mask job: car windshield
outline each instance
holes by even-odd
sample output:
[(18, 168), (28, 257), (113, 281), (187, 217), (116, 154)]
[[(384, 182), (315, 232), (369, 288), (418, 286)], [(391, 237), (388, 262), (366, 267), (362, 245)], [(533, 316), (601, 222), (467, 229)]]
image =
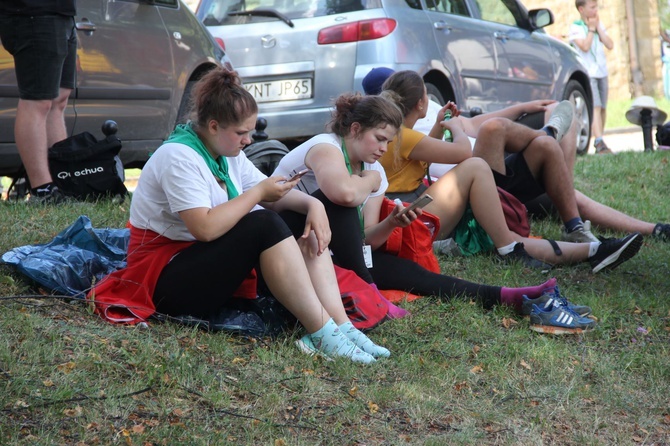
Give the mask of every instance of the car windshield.
[(294, 19), (316, 17), (381, 7), (381, 0), (254, 0), (250, 1), (242, 0), (214, 0), (203, 4), (204, 10), (198, 13), (205, 25), (210, 26), (227, 25), (263, 21), (289, 20)]

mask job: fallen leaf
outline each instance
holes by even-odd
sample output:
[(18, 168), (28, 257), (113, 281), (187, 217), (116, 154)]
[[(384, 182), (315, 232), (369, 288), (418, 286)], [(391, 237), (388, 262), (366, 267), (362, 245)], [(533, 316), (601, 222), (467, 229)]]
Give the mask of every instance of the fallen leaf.
[(69, 363), (64, 363), (57, 366), (56, 369), (66, 374), (69, 374), (76, 366), (77, 365), (73, 362), (67, 362)]
[(246, 359), (237, 357), (235, 357), (232, 361), (233, 364), (240, 364), (244, 365), (247, 362)]
[(476, 374), (483, 372), (483, 368), (480, 366), (474, 366), (470, 371), (471, 373)]
[(135, 425), (132, 427), (132, 431), (137, 434), (141, 434), (145, 431), (145, 427), (143, 425), (139, 424), (140, 425)]
[(369, 410), (371, 414), (374, 414), (378, 412), (379, 408), (380, 407), (376, 404), (370, 401), (367, 404)]
[(286, 446), (287, 444), (285, 440), (283, 439), (275, 439), (274, 444), (276, 446)]
[(521, 360), (520, 363), (520, 365), (524, 368), (528, 370), (531, 370), (531, 366), (528, 364), (523, 360)]
[(463, 382), (457, 383), (454, 385), (454, 389), (459, 392), (464, 389), (469, 387), (466, 381), (461, 381)]
[(508, 329), (513, 326), (518, 324), (518, 323), (515, 319), (511, 318), (503, 318), (502, 320), (502, 324), (504, 328)]
[(353, 386), (348, 392), (350, 396), (355, 397), (358, 391), (358, 387), (357, 386)]

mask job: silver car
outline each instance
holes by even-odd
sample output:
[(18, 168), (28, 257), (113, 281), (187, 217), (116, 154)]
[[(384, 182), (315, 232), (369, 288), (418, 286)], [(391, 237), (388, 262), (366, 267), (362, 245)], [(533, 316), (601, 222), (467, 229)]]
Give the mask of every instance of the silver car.
[[(120, 156), (126, 167), (141, 167), (150, 155), (172, 131), (178, 119), (183, 119), (190, 89), (195, 80), (214, 66), (231, 63), (224, 52), (190, 10), (177, 0), (78, 0), (76, 23), (79, 41), (77, 75), (77, 88), (71, 94), (66, 115), (68, 134), (88, 131), (97, 137), (102, 138), (101, 126), (105, 120), (112, 119), (118, 123), (118, 134), (123, 144)], [(17, 171), (21, 163), (14, 142), (13, 131), (18, 95), (12, 57), (0, 45), (0, 175), (13, 176)]]
[(195, 13), (214, 36), (223, 43), (231, 60), (260, 106), (260, 114), (268, 120), (268, 134), (277, 139), (305, 138), (321, 132), (329, 118), (333, 98), (346, 91), (361, 91), (362, 78), (374, 67), (384, 66), (399, 70), (415, 70), (423, 76), (430, 94), (438, 103), (453, 100), (465, 111), (479, 106), (484, 112), (497, 110), (512, 104), (537, 99), (572, 99), (576, 104), (581, 126), (578, 146), (587, 147), (590, 130), (591, 96), (587, 73), (572, 48), (545, 33), (542, 28), (553, 22), (553, 15), (546, 9), (529, 11), (517, 0), (202, 0)]

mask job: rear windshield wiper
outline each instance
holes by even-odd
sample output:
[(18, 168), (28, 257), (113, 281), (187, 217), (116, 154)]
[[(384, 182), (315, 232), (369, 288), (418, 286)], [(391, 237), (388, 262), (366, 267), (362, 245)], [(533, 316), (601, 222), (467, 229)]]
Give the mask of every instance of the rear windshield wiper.
[(252, 16), (273, 17), (278, 18), (284, 22), (290, 27), (294, 27), (294, 23), (292, 22), (290, 18), (274, 9), (266, 8), (260, 8), (256, 9), (247, 11), (238, 11), (230, 12), (226, 15), (231, 16)]

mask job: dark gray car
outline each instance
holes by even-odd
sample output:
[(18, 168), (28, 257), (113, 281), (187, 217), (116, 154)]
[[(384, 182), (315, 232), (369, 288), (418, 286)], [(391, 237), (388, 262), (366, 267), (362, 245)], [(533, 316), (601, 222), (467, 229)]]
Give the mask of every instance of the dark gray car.
[[(79, 41), (77, 75), (77, 87), (71, 95), (66, 116), (68, 134), (88, 131), (98, 137), (102, 137), (101, 126), (105, 120), (111, 119), (117, 122), (123, 146), (120, 156), (126, 167), (141, 167), (148, 158), (150, 152), (156, 149), (169, 134), (184, 113), (190, 87), (205, 72), (217, 65), (231, 64), (222, 49), (188, 8), (177, 0), (78, 0), (76, 23)], [(13, 131), (18, 95), (12, 57), (0, 45), (0, 175), (12, 176), (19, 169), (20, 161), (13, 139)]]
[(590, 131), (591, 96), (587, 73), (572, 48), (545, 33), (543, 28), (554, 21), (551, 12), (545, 8), (528, 12), (519, 0), (256, 0), (252, 2), (236, 0), (202, 0), (196, 13), (214, 36), (224, 42), (231, 60), (260, 106), (260, 115), (268, 119), (268, 133), (274, 138), (283, 139), (308, 137), (321, 132), (329, 119), (333, 98), (346, 91), (362, 91), (361, 80), (373, 67), (385, 66), (398, 70), (415, 70), (423, 76), (430, 95), (438, 102), (455, 101), (462, 110), (480, 106), (483, 111), (494, 111), (512, 104), (537, 99), (573, 99), (581, 122), (579, 145), (586, 148)]

